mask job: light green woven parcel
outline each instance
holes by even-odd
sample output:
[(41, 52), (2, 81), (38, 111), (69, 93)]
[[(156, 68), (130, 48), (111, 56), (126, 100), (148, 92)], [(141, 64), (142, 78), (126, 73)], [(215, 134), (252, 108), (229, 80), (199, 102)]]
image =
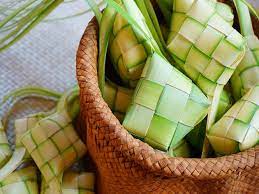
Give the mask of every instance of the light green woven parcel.
[(251, 17), (250, 11), (247, 5), (243, 1), (239, 0), (233, 0), (236, 8), (238, 17), (241, 34), (245, 37), (246, 43), (246, 52), (244, 58), (238, 66), (231, 78), (231, 85), (235, 99), (238, 100), (251, 88), (259, 84), (259, 41), (257, 36), (255, 35)]
[(29, 166), (31, 167), (28, 167), (15, 171), (7, 177), (2, 181), (0, 183), (0, 194), (38, 194), (39, 192), (39, 190), (37, 180), (37, 171), (36, 167), (35, 167)]
[(162, 57), (155, 53), (148, 58), (140, 80), (134, 92), (133, 99), (129, 107), (124, 120), (123, 125), (130, 133), (146, 142), (155, 148), (165, 151), (176, 144), (200, 122), (207, 115), (209, 104), (209, 102), (207, 98), (196, 85), (192, 83), (192, 81), (171, 65)]
[(259, 86), (256, 86), (248, 91), (243, 97), (230, 108), (224, 116), (211, 127), (207, 133), (207, 136), (213, 148), (217, 154), (222, 155), (226, 155), (231, 154), (248, 149), (258, 144), (259, 140)]
[(110, 108), (115, 116), (122, 122), (127, 109), (131, 101), (133, 93), (133, 90), (128, 89), (123, 87), (121, 87), (111, 82), (106, 82), (105, 85), (103, 98)]
[[(145, 37), (135, 28), (131, 25), (118, 13), (116, 13), (109, 44), (110, 57), (113, 64), (115, 68), (125, 84), (129, 85), (131, 87), (135, 87), (144, 67), (146, 59), (151, 52), (152, 51), (149, 40)], [(139, 13), (139, 10), (135, 10), (134, 17), (141, 23), (141, 27), (146, 31), (144, 32), (149, 32), (148, 27), (145, 22), (143, 15)], [(124, 6), (121, 0), (114, 0), (118, 3), (123, 7)]]
[(43, 119), (38, 122), (35, 127), (26, 132), (21, 139), (21, 141), (35, 162), (39, 169), (43, 175), (48, 185), (55, 191), (60, 192), (61, 190), (61, 185), (62, 177), (64, 170), (71, 166), (71, 165), (85, 154), (86, 150), (85, 146), (78, 136), (72, 124), (72, 120), (66, 111), (61, 111), (63, 112), (58, 112)]
[[(28, 115), (27, 117), (15, 120), (14, 122), (15, 136), (15, 144), (16, 148), (23, 147), (25, 147), (24, 146), (21, 141), (21, 138), (24, 134), (26, 132), (30, 129), (32, 129), (36, 125), (39, 120), (45, 117), (45, 114), (43, 113), (39, 114)], [(23, 159), (23, 162), (26, 162), (32, 160), (32, 159), (27, 150)]]
[(167, 47), (180, 69), (195, 82), (206, 95), (213, 97), (217, 86), (224, 86), (228, 81), (232, 75), (235, 69), (244, 56), (245, 51), (244, 40), (243, 36), (232, 27), (217, 11), (214, 3), (206, 0), (173, 0), (174, 4), (169, 37), (167, 41)]
[[(228, 5), (224, 3), (218, 2), (214, 0), (208, 0), (212, 6), (214, 6), (218, 14), (227, 22), (231, 25), (233, 25), (234, 19), (234, 15), (231, 7)], [(170, 25), (170, 22), (172, 22), (174, 21), (170, 21), (171, 19), (173, 7), (174, 1), (172, 0), (156, 0), (157, 3), (162, 12), (163, 16), (164, 14), (164, 19), (165, 19), (168, 25)], [(174, 25), (173, 23), (171, 24), (173, 25)]]
[[(94, 194), (95, 178), (95, 177), (94, 173), (86, 172), (80, 172), (80, 173), (69, 170), (64, 173), (62, 184), (62, 194)], [(41, 190), (41, 194), (53, 194), (53, 192), (46, 183), (44, 179), (42, 181)]]
[(246, 53), (244, 58), (238, 66), (233, 75), (231, 78), (231, 82), (233, 91), (233, 93), (236, 99), (240, 99), (248, 90), (257, 84), (259, 84), (259, 42), (258, 38), (254, 35), (252, 35), (246, 37), (247, 46)]
[(0, 120), (0, 167), (4, 166), (6, 163), (10, 158), (12, 154), (8, 141), (4, 128)]

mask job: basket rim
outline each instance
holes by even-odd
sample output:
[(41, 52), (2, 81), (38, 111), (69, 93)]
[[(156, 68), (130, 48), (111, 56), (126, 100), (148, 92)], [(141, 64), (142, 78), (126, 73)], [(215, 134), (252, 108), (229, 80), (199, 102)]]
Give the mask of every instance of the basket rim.
[[(190, 163), (194, 163), (195, 166), (197, 162), (198, 163), (203, 163), (203, 168), (207, 168), (207, 164), (215, 163), (215, 165), (219, 165), (225, 166), (227, 173), (223, 174), (218, 174), (212, 177), (217, 178), (224, 177), (233, 173), (240, 169), (245, 169), (248, 165), (250, 169), (251, 168), (258, 168), (259, 164), (258, 158), (259, 154), (259, 147), (258, 145), (245, 151), (230, 155), (213, 158), (188, 158), (170, 157), (163, 152), (158, 150), (154, 149), (146, 143), (139, 140), (135, 138), (122, 126), (118, 120), (113, 114), (107, 104), (102, 97), (97, 83), (96, 83), (94, 89), (97, 90), (97, 96), (98, 102), (92, 102), (93, 106), (96, 106), (95, 112), (100, 115), (98, 120), (102, 120), (102, 126), (114, 128), (114, 124), (120, 127), (120, 133), (116, 133), (116, 136), (118, 136), (120, 141), (127, 145), (127, 146), (132, 147), (132, 144), (136, 144), (139, 150), (136, 151), (137, 154), (133, 156), (129, 154), (127, 156), (128, 159), (133, 160), (137, 163), (144, 169), (155, 174), (164, 176), (169, 177), (174, 177), (178, 175), (184, 175), (190, 178), (195, 177), (195, 174), (190, 175), (189, 173), (181, 172), (178, 174), (174, 171), (181, 165), (185, 162)], [(83, 35), (80, 41), (76, 57), (77, 61), (76, 68), (77, 79), (79, 83), (80, 91), (80, 101), (82, 100), (81, 98), (84, 93), (90, 93), (94, 90), (88, 88), (83, 84), (82, 86), (82, 79), (86, 82), (90, 82), (86, 78), (82, 77), (81, 73), (82, 67), (87, 68), (92, 67), (94, 71), (98, 72), (97, 71), (97, 57), (94, 58), (95, 64), (87, 65), (86, 58), (89, 57), (89, 54), (84, 52), (85, 48), (89, 49), (93, 52), (98, 52), (98, 47), (97, 45), (95, 49), (92, 44), (85, 44), (87, 38), (89, 41), (89, 35), (94, 33), (98, 36), (98, 25), (95, 18), (94, 16), (90, 22), (89, 22)], [(233, 162), (236, 160), (240, 160), (245, 157), (248, 158), (246, 163), (250, 163), (241, 167), (239, 162)], [(203, 174), (199, 179), (207, 179), (213, 175), (209, 172), (208, 174)], [(92, 77), (94, 81), (98, 83), (97, 73)], [(164, 168), (163, 166), (170, 166), (170, 165), (175, 167), (173, 169), (169, 168)], [(151, 158), (149, 160), (143, 159), (143, 155)], [(98, 45), (98, 40), (91, 39), (91, 41), (95, 41)], [(116, 120), (115, 123), (111, 122), (111, 118)], [(162, 167), (159, 161), (162, 161), (163, 165)], [(155, 165), (156, 161), (159, 162)], [(109, 117), (106, 117), (108, 113)], [(229, 162), (232, 165), (228, 165)], [(214, 168), (212, 165), (210, 168)], [(93, 81), (91, 79), (91, 84)], [(93, 59), (93, 56), (90, 57)]]

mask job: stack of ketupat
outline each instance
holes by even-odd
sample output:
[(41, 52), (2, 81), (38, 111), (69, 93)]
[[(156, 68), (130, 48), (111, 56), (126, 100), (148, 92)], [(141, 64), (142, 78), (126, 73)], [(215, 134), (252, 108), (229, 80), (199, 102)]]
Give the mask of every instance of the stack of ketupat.
[[(212, 0), (157, 0), (152, 2), (148, 0), (105, 0), (108, 4), (102, 13), (94, 0), (87, 0), (95, 14), (99, 24), (99, 45), (98, 68), (99, 87), (105, 101), (125, 128), (135, 137), (147, 143), (154, 148), (166, 153), (172, 157), (210, 157), (231, 154), (246, 150), (259, 144), (259, 41), (254, 33), (249, 11), (257, 12), (243, 0), (233, 0), (238, 13), (241, 35), (233, 26), (234, 16), (231, 9), (228, 5)], [(94, 193), (94, 173), (73, 171), (70, 167), (84, 156), (86, 152), (86, 147), (75, 130), (73, 122), (79, 111), (78, 87), (73, 88), (62, 95), (47, 89), (30, 87), (19, 89), (6, 96), (0, 106), (10, 98), (26, 97), (32, 94), (50, 98), (57, 101), (57, 106), (49, 112), (36, 113), (15, 121), (15, 130), (16, 136), (15, 149), (13, 153), (10, 148), (4, 131), (5, 127), (0, 124), (0, 193), (8, 194), (69, 193)], [(161, 23), (166, 24), (163, 34), (154, 7), (159, 7), (164, 17)], [(106, 72), (106, 64), (107, 52), (112, 64), (115, 74), (109, 76)], [(37, 180), (37, 173), (41, 173), (41, 181)]]
[[(1, 142), (0, 153), (6, 160), (1, 163), (2, 167), (0, 170), (0, 193), (7, 194), (26, 194), (51, 193), (55, 194), (68, 193), (94, 193), (94, 174), (82, 171), (78, 172), (69, 168), (76, 162), (84, 156), (87, 150), (85, 145), (79, 137), (73, 125), (73, 122), (79, 111), (79, 94), (78, 87), (73, 88), (61, 95), (48, 89), (38, 88), (31, 88), (29, 87), (16, 90), (5, 97), (4, 102), (10, 98), (25, 97), (36, 95), (42, 97), (51, 97), (52, 100), (58, 101), (56, 106), (50, 112), (41, 112), (27, 116), (27, 117), (15, 120), (15, 152), (12, 154), (8, 144), (4, 129), (1, 124)], [(42, 174), (41, 179), (38, 179), (38, 173)], [(41, 187), (37, 184), (41, 181)]]
[[(234, 0), (239, 18), (239, 24), (242, 34), (233, 27), (234, 17), (231, 6), (212, 0), (158, 0), (154, 1), (146, 0), (105, 0), (108, 4), (102, 13), (93, 0), (87, 0), (95, 14), (99, 25), (99, 46), (98, 69), (99, 85), (104, 99), (125, 128), (135, 137), (147, 143), (154, 148), (165, 152), (172, 156), (189, 157), (193, 156), (204, 157), (229, 154), (248, 149), (256, 145), (259, 140), (259, 121), (258, 92), (259, 55), (258, 39), (253, 33), (250, 15), (247, 5), (241, 0)], [(117, 74), (106, 74), (105, 68), (107, 54)], [(155, 15), (158, 6), (163, 16), (160, 23)], [(163, 24), (164, 31), (168, 33), (163, 36), (159, 23)], [(112, 84), (110, 80), (122, 80)], [(250, 5), (251, 12), (256, 13)], [(233, 101), (232, 93), (236, 101)]]

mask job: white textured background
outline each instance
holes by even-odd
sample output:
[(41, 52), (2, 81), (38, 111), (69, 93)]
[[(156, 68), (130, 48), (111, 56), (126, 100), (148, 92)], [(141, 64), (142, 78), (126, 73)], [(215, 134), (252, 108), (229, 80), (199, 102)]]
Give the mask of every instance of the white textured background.
[[(90, 13), (80, 16), (64, 20), (47, 22), (42, 22), (37, 26), (27, 35), (24, 38), (4, 52), (0, 52), (0, 101), (2, 100), (3, 96), (12, 90), (24, 86), (41, 86), (53, 89), (61, 92), (70, 87), (76, 84), (75, 65), (75, 58), (78, 44), (86, 26), (93, 15)], [(77, 0), (76, 2), (62, 4), (47, 18), (53, 18), (62, 17), (68, 15), (72, 15), (87, 9), (88, 7), (84, 0)], [(33, 110), (36, 111), (42, 110), (42, 101), (34, 100), (29, 99), (21, 102), (15, 109), (16, 114), (12, 118), (22, 117), (20, 116), (27, 114)], [(9, 104), (0, 109), (0, 118), (6, 113)], [(9, 136), (12, 142), (12, 127), (12, 121), (9, 125)], [(43, 110), (48, 108), (50, 106), (44, 106)]]
[[(36, 26), (32, 31), (16, 44), (4, 52), (0, 53), (0, 100), (4, 94), (15, 88), (27, 85), (39, 85), (62, 91), (75, 83), (75, 60), (76, 50), (83, 32), (88, 22), (92, 16), (91, 14), (86, 14), (81, 16), (65, 20), (48, 22), (43, 22)], [(67, 15), (79, 12), (86, 9), (87, 5), (85, 1), (79, 1), (79, 0), (74, 3), (67, 3), (58, 7), (50, 17), (59, 17), (66, 14)]]

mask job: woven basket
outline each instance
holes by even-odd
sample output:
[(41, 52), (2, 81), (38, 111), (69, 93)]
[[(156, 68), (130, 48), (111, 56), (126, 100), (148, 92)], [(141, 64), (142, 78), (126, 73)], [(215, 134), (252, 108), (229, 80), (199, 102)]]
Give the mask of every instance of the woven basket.
[(97, 75), (98, 33), (98, 26), (94, 18), (88, 25), (82, 38), (80, 44), (77, 54), (77, 77), (80, 88), (81, 118), (81, 123), (87, 130), (87, 144), (90, 155), (96, 164), (98, 169), (98, 188), (100, 193), (110, 193), (112, 194), (119, 193), (177, 193), (259, 193), (259, 146), (244, 152), (229, 156), (217, 158), (203, 159), (170, 158), (165, 154), (152, 148), (148, 145), (133, 137), (123, 127), (113, 114), (102, 98), (98, 86)]

